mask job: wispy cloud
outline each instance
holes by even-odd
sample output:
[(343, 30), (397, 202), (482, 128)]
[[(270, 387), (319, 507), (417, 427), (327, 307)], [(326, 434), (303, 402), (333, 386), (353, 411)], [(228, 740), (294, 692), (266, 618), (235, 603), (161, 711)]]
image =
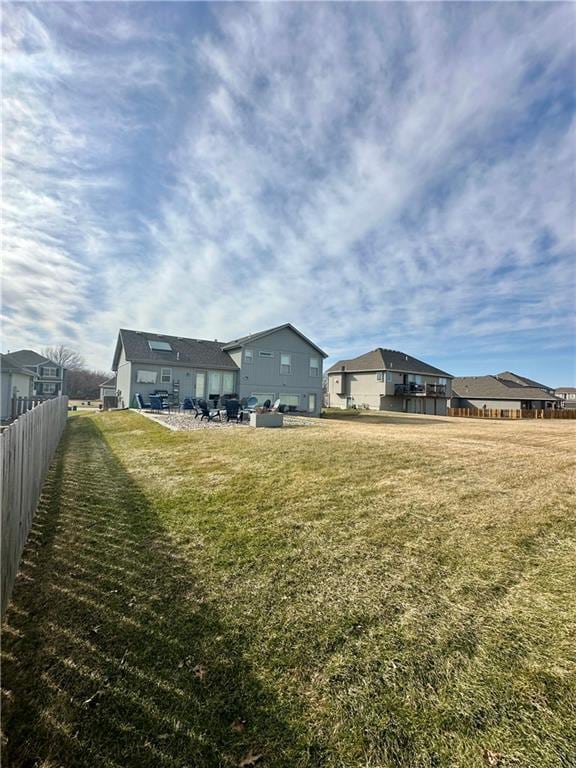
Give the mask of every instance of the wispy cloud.
[(489, 367), (499, 354), (517, 360), (536, 344), (542, 356), (569, 358), (573, 341), (574, 265), (574, 16), (567, 4), (217, 4), (156, 4), (146, 6), (82, 4), (10, 6), (5, 34), (5, 234), (4, 332), (8, 345), (66, 341), (83, 347), (98, 365), (107, 365), (119, 325), (220, 339), (290, 319), (336, 355), (356, 354), (381, 343), (463, 368), (478, 357)]

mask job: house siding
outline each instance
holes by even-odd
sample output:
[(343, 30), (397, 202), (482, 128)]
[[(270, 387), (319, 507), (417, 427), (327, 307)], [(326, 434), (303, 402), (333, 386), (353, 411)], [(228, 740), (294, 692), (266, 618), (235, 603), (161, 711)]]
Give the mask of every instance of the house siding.
[(374, 410), (386, 410), (403, 412), (426, 413), (433, 415), (446, 415), (448, 399), (451, 395), (451, 382), (449, 378), (432, 375), (419, 375), (422, 384), (438, 384), (440, 378), (446, 378), (446, 397), (439, 398), (401, 394), (396, 394), (396, 386), (403, 384), (405, 375), (415, 376), (401, 371), (389, 371), (392, 381), (382, 381), (377, 378), (378, 371), (348, 371), (344, 372), (334, 372), (328, 375), (328, 406), (344, 409), (353, 405)]
[[(322, 403), (322, 373), (323, 357), (317, 350), (289, 328), (284, 328), (263, 337), (244, 342), (241, 346), (228, 352), (240, 368), (239, 383), (239, 397), (250, 397), (253, 393), (269, 395), (272, 401), (285, 395), (298, 396), (298, 410), (319, 415)], [(280, 369), (282, 353), (289, 354), (291, 358), (291, 374), (283, 374)], [(318, 359), (318, 376), (310, 376), (310, 358)], [(245, 350), (252, 350), (253, 362), (246, 362)], [(259, 352), (271, 353), (272, 357), (260, 357)], [(311, 407), (311, 394), (316, 401)]]
[[(485, 398), (460, 398), (454, 397), (452, 400), (452, 407), (459, 408), (470, 408), (483, 409), (484, 405), (489, 409), (505, 409), (518, 410), (522, 408), (522, 402), (528, 401), (519, 399), (515, 400), (501, 400)], [(547, 401), (534, 400), (530, 400), (534, 409), (545, 409)]]
[(33, 393), (33, 377), (23, 374), (16, 373), (8, 371), (2, 371), (0, 385), (0, 418), (4, 421), (11, 418), (12, 410), (12, 406), (11, 402), (13, 397), (30, 397)]

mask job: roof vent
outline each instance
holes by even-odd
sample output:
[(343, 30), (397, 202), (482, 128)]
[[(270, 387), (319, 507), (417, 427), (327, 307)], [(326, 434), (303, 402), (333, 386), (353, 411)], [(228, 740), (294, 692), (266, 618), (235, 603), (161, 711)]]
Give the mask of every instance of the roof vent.
[(180, 353), (178, 350), (176, 354), (176, 358), (179, 362), (180, 358)]

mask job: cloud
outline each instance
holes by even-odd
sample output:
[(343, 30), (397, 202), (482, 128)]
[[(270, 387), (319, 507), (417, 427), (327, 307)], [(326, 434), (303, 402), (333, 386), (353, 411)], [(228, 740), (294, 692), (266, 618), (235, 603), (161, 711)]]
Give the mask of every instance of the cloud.
[[(575, 333), (569, 321), (574, 301), (574, 20), (568, 5), (416, 4), (225, 4), (204, 8), (151, 4), (142, 15), (127, 4), (104, 16), (96, 8), (73, 4), (70, 10), (11, 5), (7, 39), (14, 53), (8, 66), (5, 180), (10, 256), (6, 264), (4, 333), (11, 344), (78, 343), (100, 368), (108, 364), (118, 326), (223, 339), (289, 320), (338, 356), (359, 353), (376, 345), (398, 346), (421, 356), (482, 355), (488, 363), (495, 344), (511, 354), (535, 343), (567, 351)], [(33, 267), (22, 277), (22, 264)]]

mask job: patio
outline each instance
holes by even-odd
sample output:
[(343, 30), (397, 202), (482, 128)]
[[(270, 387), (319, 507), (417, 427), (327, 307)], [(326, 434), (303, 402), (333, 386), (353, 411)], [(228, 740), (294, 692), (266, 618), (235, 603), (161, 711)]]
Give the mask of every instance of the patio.
[[(248, 418), (240, 422), (232, 421), (227, 422), (224, 414), (221, 420), (217, 419), (211, 420), (202, 420), (195, 418), (193, 413), (189, 412), (181, 413), (168, 413), (164, 412), (156, 413), (144, 411), (137, 411), (142, 415), (174, 431), (184, 431), (208, 429), (244, 429), (250, 427)], [(282, 429), (326, 425), (321, 419), (312, 417), (284, 414), (284, 420)]]

